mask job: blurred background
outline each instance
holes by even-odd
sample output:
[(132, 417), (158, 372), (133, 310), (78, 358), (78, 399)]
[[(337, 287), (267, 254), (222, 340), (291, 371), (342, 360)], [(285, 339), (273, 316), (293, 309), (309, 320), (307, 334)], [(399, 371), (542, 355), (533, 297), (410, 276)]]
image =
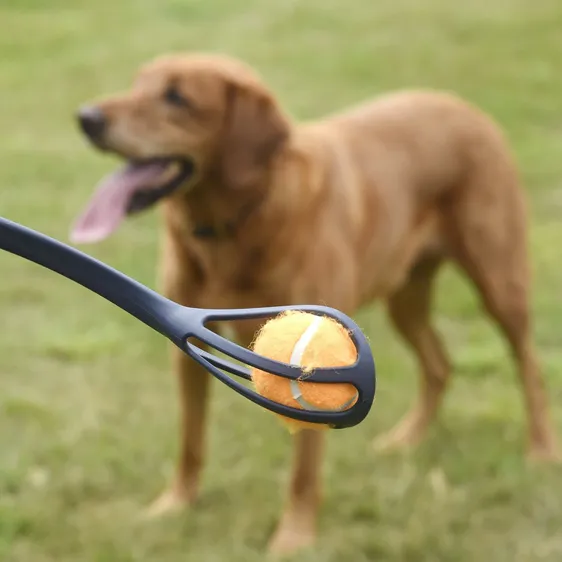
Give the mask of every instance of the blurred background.
[[(494, 115), (510, 137), (527, 188), (532, 215), (531, 245), (535, 282), (534, 305), (537, 338), (558, 428), (562, 431), (562, 74), (562, 3), (558, 0), (381, 0), (96, 0), (1, 0), (0, 11), (0, 214), (67, 242), (69, 226), (99, 180), (116, 162), (91, 151), (78, 133), (72, 115), (81, 102), (128, 86), (140, 62), (169, 50), (214, 50), (238, 56), (256, 66), (294, 117), (315, 118), (381, 92), (406, 87), (433, 87), (455, 91)], [(220, 385), (214, 385), (208, 462), (199, 509), (149, 524), (139, 520), (139, 512), (159, 493), (173, 471), (177, 448), (177, 403), (165, 340), (100, 298), (55, 275), (7, 254), (0, 255), (0, 560), (8, 562), (261, 561), (281, 506), (290, 458), (290, 437), (276, 419)], [(371, 416), (357, 429), (332, 433), (324, 472), (326, 489), (317, 549), (298, 556), (301, 561), (456, 562), (513, 562), (558, 561), (562, 559), (562, 467), (531, 467), (523, 459), (526, 424), (518, 383), (503, 341), (481, 312), (472, 288), (448, 268), (440, 278), (437, 319), (451, 351), (456, 373), (441, 416), (424, 445), (410, 454), (380, 456), (372, 450), (372, 440), (404, 414), (417, 390), (416, 366), (377, 308), (362, 311), (358, 318), (371, 338), (379, 369), (379, 392)], [(155, 288), (159, 217), (154, 211), (131, 220), (108, 241), (86, 251)]]

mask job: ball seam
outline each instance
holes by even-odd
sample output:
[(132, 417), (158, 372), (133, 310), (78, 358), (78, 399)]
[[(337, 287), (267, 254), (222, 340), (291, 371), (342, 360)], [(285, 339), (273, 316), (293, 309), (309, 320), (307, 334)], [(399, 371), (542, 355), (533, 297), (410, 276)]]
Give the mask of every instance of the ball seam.
[[(319, 316), (315, 316), (314, 320), (310, 324), (296, 342), (290, 357), (290, 364), (301, 367), (302, 359), (307, 348), (316, 334), (321, 324), (324, 319)], [(323, 411), (323, 409), (317, 407), (310, 403), (303, 397), (301, 389), (297, 380), (291, 379), (290, 384), (291, 393), (293, 398), (303, 409), (311, 411)], [(356, 395), (339, 407), (334, 409), (336, 411), (343, 411), (353, 404), (357, 397), (357, 392)]]

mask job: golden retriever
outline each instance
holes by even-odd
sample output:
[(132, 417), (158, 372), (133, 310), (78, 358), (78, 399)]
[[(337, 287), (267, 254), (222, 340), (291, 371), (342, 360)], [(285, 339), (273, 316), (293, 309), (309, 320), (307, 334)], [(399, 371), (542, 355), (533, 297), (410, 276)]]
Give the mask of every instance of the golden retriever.
[[(450, 377), (450, 362), (431, 320), (432, 292), (438, 271), (447, 260), (457, 265), (480, 293), (486, 311), (503, 332), (517, 365), (528, 411), (530, 456), (548, 461), (558, 454), (533, 340), (529, 306), (530, 276), (527, 243), (526, 204), (514, 162), (500, 129), (482, 112), (447, 92), (408, 91), (389, 94), (317, 121), (298, 124), (287, 114), (257, 74), (245, 64), (225, 56), (198, 53), (168, 55), (149, 62), (140, 70), (131, 90), (82, 107), (77, 114), (80, 126), (93, 145), (124, 158), (126, 166), (104, 181), (73, 228), (74, 243), (96, 242), (110, 235), (126, 216), (160, 202), (163, 215), (162, 279), (166, 294), (177, 302), (198, 307), (247, 307), (311, 303), (327, 304), (350, 314), (374, 299), (384, 299), (391, 322), (417, 357), (421, 371), (420, 396), (410, 412), (377, 444), (381, 448), (412, 446), (420, 441), (437, 412)], [(193, 502), (198, 494), (204, 456), (209, 375), (176, 348), (172, 359), (178, 378), (182, 413), (181, 448), (176, 477), (168, 490), (148, 510), (154, 516)], [(295, 435), (292, 473), (286, 505), (269, 547), (273, 552), (289, 552), (314, 542), (321, 491), (320, 472), (325, 434), (308, 430)], [(234, 327), (240, 343), (250, 344), (259, 325), (247, 321)]]

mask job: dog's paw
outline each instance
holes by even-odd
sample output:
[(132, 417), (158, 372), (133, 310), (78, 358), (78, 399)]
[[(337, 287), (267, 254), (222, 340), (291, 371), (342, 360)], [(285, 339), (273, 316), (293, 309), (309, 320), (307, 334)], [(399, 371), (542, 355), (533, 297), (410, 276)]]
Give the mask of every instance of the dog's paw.
[(562, 464), (562, 455), (558, 447), (553, 443), (546, 444), (540, 443), (530, 445), (527, 454), (528, 461), (534, 464), (545, 464), (549, 463), (554, 464)]
[(297, 553), (304, 549), (312, 547), (316, 539), (316, 534), (313, 530), (304, 528), (300, 526), (290, 524), (286, 524), (278, 527), (269, 544), (268, 551), (269, 557), (276, 558), (287, 557)]
[(142, 519), (148, 520), (155, 519), (168, 515), (179, 513), (192, 503), (188, 493), (174, 489), (170, 489), (165, 491), (151, 504), (142, 512)]
[(415, 448), (421, 440), (421, 435), (411, 434), (395, 431), (390, 431), (379, 436), (372, 441), (372, 448), (378, 453), (390, 453), (402, 451), (407, 451)]

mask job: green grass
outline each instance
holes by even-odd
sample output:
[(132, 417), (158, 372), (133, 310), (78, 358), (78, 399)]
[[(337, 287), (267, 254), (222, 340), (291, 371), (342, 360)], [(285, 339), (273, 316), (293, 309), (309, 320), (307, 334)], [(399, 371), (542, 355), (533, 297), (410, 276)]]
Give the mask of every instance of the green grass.
[[(82, 101), (127, 86), (139, 62), (170, 49), (211, 49), (237, 54), (258, 67), (295, 116), (314, 117), (386, 90), (412, 86), (430, 86), (455, 90), (494, 114), (509, 134), (527, 185), (533, 213), (532, 252), (536, 281), (535, 297), (536, 331), (558, 428), (562, 430), (562, 270), (559, 263), (562, 244), (562, 5), (559, 0), (519, 0), (455, 2), (448, 0), (340, 1), (332, 0), (120, 0), (5, 0), (0, 6), (0, 213), (64, 240), (74, 215), (81, 209), (96, 182), (114, 163), (91, 153), (76, 131), (71, 114)], [(177, 446), (177, 403), (164, 340), (102, 300), (48, 272), (10, 256), (0, 254), (0, 444), (0, 560), (8, 562), (259, 561), (280, 510), (290, 456), (290, 438), (276, 420), (219, 385), (214, 388), (208, 464), (199, 508), (182, 516), (148, 524), (138, 521), (138, 513), (161, 489), (172, 472)], [(371, 440), (402, 416), (416, 393), (416, 367), (377, 309), (362, 312), (360, 320), (372, 339), (379, 370), (379, 394), (371, 416), (359, 428), (332, 434), (325, 471), (326, 492), (317, 550), (300, 555), (302, 561), (470, 562), (475, 561), (513, 562), (558, 561), (562, 558), (562, 468), (531, 468), (523, 461), (525, 422), (519, 390), (507, 352), (494, 327), (487, 322), (470, 287), (451, 270), (441, 277), (437, 320), (446, 337), (455, 362), (455, 376), (442, 415), (425, 444), (410, 455), (380, 456), (371, 451)], [(131, 221), (112, 240), (90, 249), (93, 254), (154, 287), (157, 249), (157, 213)]]

